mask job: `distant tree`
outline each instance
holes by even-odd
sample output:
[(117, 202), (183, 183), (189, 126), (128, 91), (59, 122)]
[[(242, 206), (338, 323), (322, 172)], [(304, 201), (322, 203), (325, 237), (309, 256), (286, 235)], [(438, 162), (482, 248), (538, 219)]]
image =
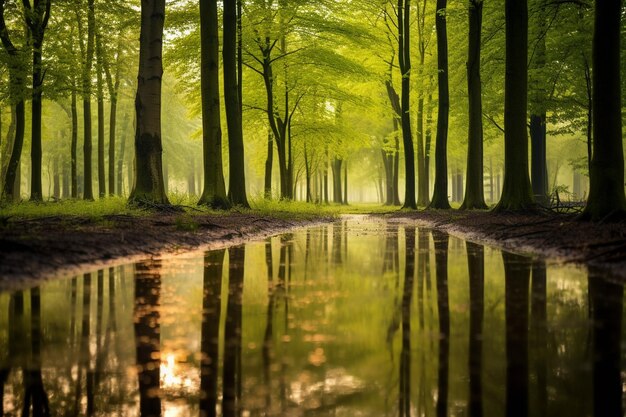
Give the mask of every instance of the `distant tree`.
[(483, 155), (482, 93), (480, 67), (481, 49), (482, 9), (484, 0), (469, 0), (469, 45), (468, 50), (467, 73), (469, 108), (469, 119), (466, 187), (464, 200), (461, 209), (483, 209), (488, 208), (484, 200)]
[(230, 204), (227, 197), (224, 180), (222, 158), (222, 136), (220, 116), (219, 71), (219, 39), (218, 6), (216, 0), (200, 0), (201, 69), (201, 91), (203, 134), (204, 180), (204, 189), (199, 204), (207, 205), (214, 208), (228, 208)]
[(249, 207), (246, 191), (243, 133), (237, 73), (237, 7), (236, 0), (225, 0), (223, 18), (223, 60), (224, 82), (224, 96), (228, 128), (229, 146), (229, 198), (234, 205)]
[(136, 119), (135, 146), (135, 184), (129, 197), (129, 201), (141, 204), (146, 202), (160, 204), (169, 204), (165, 191), (162, 168), (161, 107), (161, 95), (163, 68), (162, 62), (163, 30), (165, 15), (165, 0), (141, 0), (141, 20), (140, 49), (137, 90), (135, 101)]
[(591, 162), (590, 183), (590, 193), (583, 217), (595, 221), (604, 220), (608, 218), (619, 219), (626, 217), (626, 199), (624, 189), (624, 158), (622, 136), (620, 56), (620, 36), (622, 9), (622, 1), (618, 0), (595, 1), (595, 23), (593, 39), (593, 129), (593, 154)]
[(448, 197), (447, 141), (448, 137), (449, 101), (448, 47), (447, 35), (446, 14), (447, 0), (437, 0), (437, 13), (436, 20), (437, 42), (438, 70), (438, 81), (439, 97), (437, 127), (435, 157), (435, 183), (433, 195), (429, 208), (440, 209), (445, 209), (450, 208)]
[(504, 181), (501, 199), (494, 210), (499, 211), (509, 211), (529, 209), (534, 205), (528, 169), (528, 138), (526, 121), (528, 96), (528, 74), (527, 61), (528, 19), (527, 0), (505, 0), (506, 42), (506, 62), (504, 120), (505, 154)]

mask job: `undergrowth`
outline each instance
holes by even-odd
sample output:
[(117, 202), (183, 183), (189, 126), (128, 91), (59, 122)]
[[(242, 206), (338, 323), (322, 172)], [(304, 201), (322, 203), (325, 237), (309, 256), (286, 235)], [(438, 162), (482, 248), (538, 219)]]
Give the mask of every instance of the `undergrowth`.
[[(186, 219), (198, 215), (228, 215), (232, 213), (241, 213), (285, 219), (296, 219), (307, 220), (323, 217), (337, 217), (343, 214), (360, 214), (385, 213), (397, 211), (399, 207), (389, 207), (373, 204), (341, 205), (333, 204), (316, 204), (303, 202), (257, 199), (250, 200), (251, 209), (236, 207), (227, 211), (214, 210), (203, 206), (198, 206), (196, 197), (185, 194), (169, 194), (170, 204), (179, 208)], [(153, 211), (148, 209), (129, 205), (127, 199), (123, 197), (108, 197), (95, 201), (73, 200), (62, 200), (39, 203), (25, 201), (20, 203), (6, 204), (0, 205), (0, 217), (6, 219), (35, 218), (77, 216), (99, 219), (117, 215), (138, 216), (150, 215)]]

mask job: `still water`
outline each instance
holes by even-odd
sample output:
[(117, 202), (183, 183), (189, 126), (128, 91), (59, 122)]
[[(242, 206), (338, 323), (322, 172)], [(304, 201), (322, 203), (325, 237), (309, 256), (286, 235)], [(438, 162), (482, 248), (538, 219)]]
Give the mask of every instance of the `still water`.
[(608, 417), (622, 415), (623, 392), (620, 362), (626, 351), (622, 336), (623, 287), (604, 276), (576, 268), (510, 254), (411, 225), (361, 217), (310, 228), (229, 249), (158, 258), (52, 281), (28, 290), (0, 294), (0, 357), (1, 415), (110, 416), (580, 416)]

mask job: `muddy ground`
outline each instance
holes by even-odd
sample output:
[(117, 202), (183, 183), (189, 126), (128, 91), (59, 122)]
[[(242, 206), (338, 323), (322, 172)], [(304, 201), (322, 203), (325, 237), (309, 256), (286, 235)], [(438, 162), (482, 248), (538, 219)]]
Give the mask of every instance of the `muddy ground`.
[(103, 266), (114, 262), (165, 253), (222, 247), (272, 235), (297, 227), (334, 220), (330, 218), (308, 219), (286, 219), (249, 214), (233, 213), (226, 215), (203, 215), (184, 216), (174, 213), (158, 213), (145, 216), (113, 215), (96, 219), (77, 216), (60, 216), (29, 219), (10, 219), (0, 226), (0, 289), (25, 287), (51, 277), (74, 274), (91, 265)]
[[(89, 265), (100, 267), (114, 262), (163, 253), (222, 247), (287, 231), (293, 228), (334, 220), (330, 217), (291, 220), (251, 214), (231, 213), (222, 216), (205, 214), (190, 216), (161, 213), (143, 216), (112, 215), (97, 219), (74, 216), (62, 216), (31, 219), (9, 219), (0, 224), (0, 289), (17, 288), (32, 285), (44, 279), (77, 273)], [(569, 262), (586, 263), (610, 270), (621, 278), (626, 278), (626, 224), (595, 224), (579, 222), (574, 215), (536, 214), (496, 214), (489, 212), (465, 212), (445, 211), (394, 212), (383, 216), (391, 221), (405, 222), (410, 221), (426, 227), (436, 227), (470, 240), (518, 252), (554, 257)]]
[(490, 212), (468, 212), (452, 210), (433, 210), (429, 211), (411, 212), (402, 211), (385, 216), (390, 220), (401, 221), (412, 220), (423, 226), (441, 229), (469, 240), (516, 252), (553, 258), (568, 262), (591, 265), (609, 271), (621, 279), (626, 279), (626, 223), (613, 223), (599, 224), (579, 221), (576, 214), (556, 214), (548, 212), (539, 212), (532, 214), (498, 214)]

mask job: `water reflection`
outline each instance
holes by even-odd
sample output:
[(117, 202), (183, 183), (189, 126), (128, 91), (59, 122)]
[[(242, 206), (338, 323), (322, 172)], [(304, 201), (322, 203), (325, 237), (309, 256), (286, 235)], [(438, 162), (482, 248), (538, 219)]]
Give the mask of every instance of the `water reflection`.
[(622, 344), (623, 286), (600, 274), (495, 250), (411, 225), (359, 219), (300, 231), (243, 246), (196, 255), (148, 260), (132, 265), (101, 270), (34, 288), (0, 295), (0, 415), (199, 416), (542, 416), (555, 415), (608, 417), (623, 415)]

